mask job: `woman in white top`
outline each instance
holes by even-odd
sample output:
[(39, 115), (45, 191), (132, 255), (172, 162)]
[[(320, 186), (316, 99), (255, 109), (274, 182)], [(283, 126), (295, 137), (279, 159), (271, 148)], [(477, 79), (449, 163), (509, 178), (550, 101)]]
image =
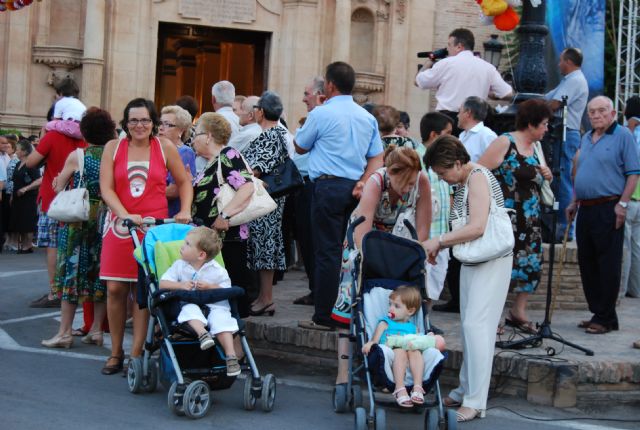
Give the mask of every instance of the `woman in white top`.
[[(461, 383), (443, 400), (447, 407), (460, 406), (457, 413), (458, 421), (468, 421), (478, 417), (484, 417), (491, 376), (496, 331), (507, 295), (511, 274), (512, 252), (505, 256), (474, 265), (462, 265), (460, 276), (460, 308), (463, 350), (464, 357), (459, 377)], [(475, 240), (483, 235), (487, 224), (492, 198), (500, 208), (505, 206), (499, 183), (488, 170), (470, 161), (470, 157), (463, 145), (456, 137), (446, 135), (438, 138), (429, 148), (425, 156), (425, 165), (432, 168), (440, 178), (453, 185), (457, 185), (451, 212), (451, 220), (460, 219), (466, 211), (468, 222), (463, 227), (423, 242), (430, 259), (434, 259), (440, 249)], [(464, 205), (464, 194), (468, 186), (468, 204)]]

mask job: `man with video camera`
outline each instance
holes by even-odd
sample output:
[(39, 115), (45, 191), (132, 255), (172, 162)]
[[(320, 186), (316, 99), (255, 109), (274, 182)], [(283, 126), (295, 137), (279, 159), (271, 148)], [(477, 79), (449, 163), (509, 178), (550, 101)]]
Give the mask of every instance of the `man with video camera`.
[[(438, 57), (444, 55), (444, 50), (439, 50), (432, 53), (416, 76), (416, 85), (422, 89), (437, 89), (436, 96), (437, 103), (436, 110), (446, 114), (454, 120), (454, 124), (458, 124), (457, 117), (459, 108), (466, 99), (471, 96), (476, 96), (485, 100), (490, 96), (500, 99), (510, 96), (513, 91), (510, 85), (503, 80), (500, 74), (493, 65), (474, 55), (474, 35), (469, 29), (460, 28), (452, 31), (449, 35), (446, 51), (448, 56), (438, 61)], [(454, 129), (454, 134), (459, 135)]]

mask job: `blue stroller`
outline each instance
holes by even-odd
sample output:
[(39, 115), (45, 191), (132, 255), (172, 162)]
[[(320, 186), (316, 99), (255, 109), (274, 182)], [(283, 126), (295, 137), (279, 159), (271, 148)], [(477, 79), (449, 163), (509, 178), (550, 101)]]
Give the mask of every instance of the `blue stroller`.
[[(348, 247), (353, 250), (350, 256), (352, 275), (351, 294), (352, 300), (348, 336), (350, 342), (348, 383), (336, 385), (333, 394), (334, 411), (343, 412), (350, 408), (355, 411), (355, 430), (365, 430), (371, 427), (377, 430), (386, 429), (386, 414), (384, 409), (375, 405), (382, 403), (386, 406), (394, 406), (395, 402), (382, 402), (376, 398), (376, 392), (392, 392), (394, 387), (392, 370), (393, 351), (385, 345), (373, 345), (368, 355), (362, 355), (361, 348), (374, 333), (379, 320), (387, 314), (389, 293), (401, 285), (413, 285), (419, 289), (423, 297), (427, 299), (426, 280), (426, 254), (421, 244), (415, 240), (417, 235), (412, 225), (405, 221), (405, 225), (409, 230), (414, 240), (405, 239), (382, 231), (371, 231), (363, 237), (361, 250), (355, 249), (353, 242), (353, 231), (365, 218), (361, 217), (351, 224), (347, 232)], [(423, 352), (424, 366), (423, 387), (426, 393), (435, 390), (435, 400), (413, 408), (419, 411), (428, 407), (424, 420), (424, 429), (431, 430), (442, 428), (455, 429), (457, 425), (455, 411), (444, 408), (438, 379), (447, 356), (433, 347)], [(420, 331), (428, 332), (430, 327), (426, 304), (424, 299), (421, 309), (412, 319)], [(368, 410), (363, 407), (362, 389), (355, 381), (366, 380), (369, 401)], [(409, 385), (413, 384), (412, 375), (408, 372), (405, 380)]]
[[(203, 291), (177, 291), (159, 290), (157, 285), (161, 276), (176, 259), (180, 258), (179, 250), (184, 238), (192, 226), (179, 224), (174, 224), (172, 220), (154, 220), (144, 219), (144, 225), (158, 225), (147, 232), (141, 245), (135, 230), (137, 226), (126, 220), (125, 225), (130, 231), (136, 250), (134, 254), (144, 270), (147, 304), (150, 315), (143, 356), (130, 359), (127, 373), (127, 382), (130, 393), (154, 392), (160, 379), (168, 389), (168, 408), (177, 415), (196, 419), (206, 415), (211, 405), (211, 391), (229, 388), (238, 376), (227, 377), (224, 352), (219, 344), (205, 351), (201, 350), (196, 336), (187, 324), (179, 324), (175, 321), (183, 302), (187, 302), (202, 305), (222, 300), (229, 300), (233, 317), (238, 321), (239, 330), (235, 335), (239, 336), (246, 359), (242, 366), (243, 372), (248, 371), (244, 384), (243, 405), (246, 410), (253, 410), (259, 400), (264, 411), (269, 412), (273, 409), (276, 395), (276, 379), (272, 374), (260, 375), (247, 341), (243, 322), (238, 316), (236, 298), (244, 294), (243, 289), (236, 287)], [(160, 349), (159, 360), (152, 354)], [(216, 259), (223, 264), (220, 254)]]

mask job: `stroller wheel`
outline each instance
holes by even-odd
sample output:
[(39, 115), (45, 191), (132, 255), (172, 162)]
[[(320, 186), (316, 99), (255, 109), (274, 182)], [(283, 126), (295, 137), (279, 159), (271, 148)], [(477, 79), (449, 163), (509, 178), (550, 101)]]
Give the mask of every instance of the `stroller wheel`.
[(367, 415), (366, 410), (362, 407), (358, 407), (355, 411), (355, 430), (368, 430)]
[(145, 383), (143, 387), (146, 392), (151, 393), (155, 392), (157, 388), (159, 369), (158, 361), (154, 358), (150, 358), (148, 365), (148, 373)]
[(427, 411), (427, 412), (425, 416), (425, 423), (424, 430), (438, 430), (439, 428), (439, 416), (438, 409), (436, 408), (432, 408)]
[(362, 390), (361, 386), (357, 385), (352, 385), (351, 396), (350, 402), (351, 410), (353, 411), (358, 407), (364, 406), (363, 405), (363, 401)]
[(253, 384), (253, 378), (252, 374), (248, 374), (244, 384), (243, 399), (243, 405), (244, 409), (249, 411), (254, 409), (256, 404), (256, 396), (255, 396), (252, 388)]
[(127, 378), (128, 388), (130, 392), (136, 394), (141, 392), (143, 376), (142, 365), (142, 361), (140, 357), (134, 357), (129, 360), (127, 371)]
[(446, 429), (449, 430), (456, 430), (457, 428), (457, 420), (456, 411), (453, 409), (447, 409), (446, 412)]
[(176, 415), (181, 416), (185, 415), (183, 407), (183, 397), (184, 389), (178, 386), (177, 380), (171, 384), (169, 389), (167, 398), (168, 406), (171, 412), (175, 413)]
[(274, 406), (276, 393), (276, 380), (275, 376), (271, 374), (267, 374), (263, 379), (261, 396), (262, 408), (263, 412), (271, 412)]
[(381, 408), (377, 408), (375, 411), (375, 430), (386, 430), (386, 414), (385, 410)]
[(211, 403), (211, 399), (209, 387), (204, 381), (198, 380), (189, 384), (186, 389), (183, 396), (183, 406), (185, 415), (190, 418), (195, 419), (203, 417), (209, 410)]
[(333, 391), (333, 401), (334, 411), (337, 413), (342, 413), (346, 412), (348, 407), (347, 390), (347, 384), (336, 384)]

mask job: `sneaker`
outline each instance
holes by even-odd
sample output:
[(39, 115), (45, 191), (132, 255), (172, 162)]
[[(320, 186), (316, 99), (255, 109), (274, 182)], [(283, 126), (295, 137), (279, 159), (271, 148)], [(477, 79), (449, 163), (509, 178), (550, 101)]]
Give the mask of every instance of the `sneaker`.
[(34, 308), (60, 308), (61, 302), (59, 298), (55, 297), (52, 299), (48, 299), (48, 293), (39, 298), (35, 300), (30, 303), (29, 307)]
[(241, 367), (236, 357), (230, 357), (226, 359), (227, 376), (231, 377), (239, 375), (241, 372)]
[(206, 350), (214, 346), (215, 344), (211, 336), (208, 332), (206, 332), (199, 336), (200, 346), (201, 350)]

